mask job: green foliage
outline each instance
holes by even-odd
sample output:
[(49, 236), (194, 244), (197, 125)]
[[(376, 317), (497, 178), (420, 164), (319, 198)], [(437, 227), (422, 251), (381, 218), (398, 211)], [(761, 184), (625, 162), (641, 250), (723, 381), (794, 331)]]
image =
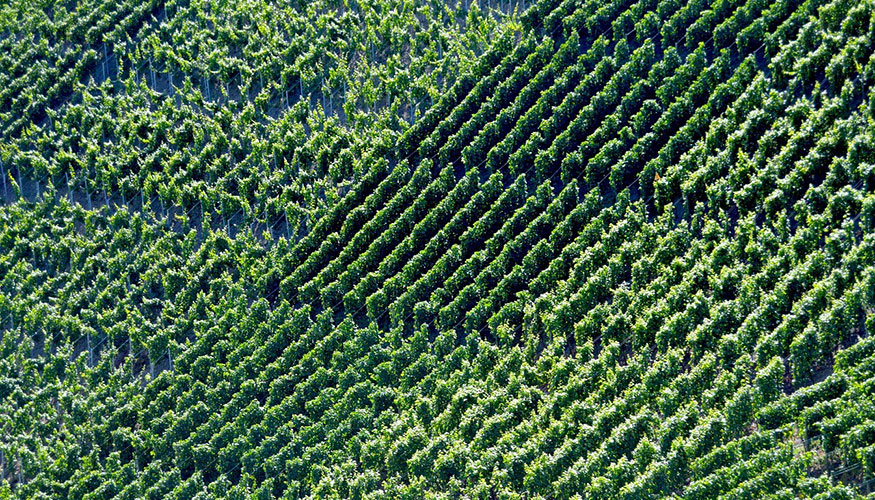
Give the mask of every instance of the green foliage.
[(453, 1), (383, 0), (376, 2), (122, 3), (36, 4), (13, 2), (0, 8), (0, 200), (0, 498), (859, 498), (875, 473), (875, 406), (871, 403), (875, 321), (875, 239), (873, 235), (873, 6), (836, 0)]

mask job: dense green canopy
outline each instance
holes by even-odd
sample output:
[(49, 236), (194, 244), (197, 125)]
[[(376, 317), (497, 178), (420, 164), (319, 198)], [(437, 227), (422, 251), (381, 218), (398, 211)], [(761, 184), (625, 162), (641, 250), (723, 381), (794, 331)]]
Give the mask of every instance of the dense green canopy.
[(720, 499), (862, 498), (875, 488), (875, 219), (875, 3), (837, 0), (491, 0), (268, 1), (110, 2), (85, 0), (63, 3), (13, 1), (0, 11), (0, 498), (455, 498)]

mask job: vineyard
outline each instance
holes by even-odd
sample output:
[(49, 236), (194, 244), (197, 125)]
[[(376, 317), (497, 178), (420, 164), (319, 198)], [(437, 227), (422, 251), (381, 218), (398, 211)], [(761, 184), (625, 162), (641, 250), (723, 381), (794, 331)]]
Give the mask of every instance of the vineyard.
[(9, 0), (0, 14), (0, 499), (316, 498), (641, 499), (875, 499), (875, 269), (875, 2), (835, 0), (260, 0), (70, 0), (65, 2)]

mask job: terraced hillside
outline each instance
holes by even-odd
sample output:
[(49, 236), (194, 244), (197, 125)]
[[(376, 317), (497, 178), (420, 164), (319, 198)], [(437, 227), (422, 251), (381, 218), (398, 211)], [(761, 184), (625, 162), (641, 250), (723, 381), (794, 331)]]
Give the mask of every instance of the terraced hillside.
[[(298, 232), (267, 230), (248, 217), (240, 227), (211, 219), (225, 211), (174, 196), (172, 219), (142, 203), (95, 210), (70, 183), (11, 201), (0, 212), (0, 312), (2, 316), (0, 494), (20, 498), (722, 498), (863, 498), (875, 485), (875, 230), (875, 92), (875, 4), (834, 0), (618, 0), (541, 0), (527, 7), (519, 22), (505, 21), (487, 47), (409, 127), (373, 126), (391, 138), (324, 155), (326, 172), (352, 164), (337, 196)], [(4, 164), (27, 170), (40, 155), (21, 146), (33, 137), (8, 123)], [(223, 199), (244, 199), (237, 183), (181, 177), (177, 185)], [(259, 170), (282, 186), (296, 181), (284, 151), (276, 168)], [(125, 192), (124, 174), (70, 167), (90, 183), (108, 179)], [(201, 156), (199, 139), (185, 163), (161, 160), (153, 165), (172, 177)], [(274, 144), (255, 121), (243, 127), (266, 145)], [(208, 153), (233, 162), (234, 154), (207, 144)], [(228, 115), (246, 124), (246, 106)]]

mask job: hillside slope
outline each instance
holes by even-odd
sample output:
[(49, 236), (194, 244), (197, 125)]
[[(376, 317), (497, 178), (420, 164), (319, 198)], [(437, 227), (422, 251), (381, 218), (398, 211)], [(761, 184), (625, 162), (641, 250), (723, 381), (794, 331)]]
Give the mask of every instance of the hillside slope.
[[(3, 340), (3, 455), (5, 486), (17, 497), (114, 498), (411, 498), (857, 498), (869, 493), (875, 468), (875, 406), (871, 404), (875, 350), (875, 173), (873, 159), (875, 5), (834, 0), (597, 1), (541, 0), (525, 11), (520, 35), (500, 37), (390, 148), (364, 149), (358, 158), (360, 177), (301, 238), (266, 235), (277, 243), (263, 246), (252, 231), (161, 231), (133, 210), (106, 217), (56, 196), (3, 208), (3, 310), (9, 312)], [(147, 358), (131, 355), (131, 345), (146, 346)], [(94, 287), (94, 298), (82, 298), (81, 287)]]

